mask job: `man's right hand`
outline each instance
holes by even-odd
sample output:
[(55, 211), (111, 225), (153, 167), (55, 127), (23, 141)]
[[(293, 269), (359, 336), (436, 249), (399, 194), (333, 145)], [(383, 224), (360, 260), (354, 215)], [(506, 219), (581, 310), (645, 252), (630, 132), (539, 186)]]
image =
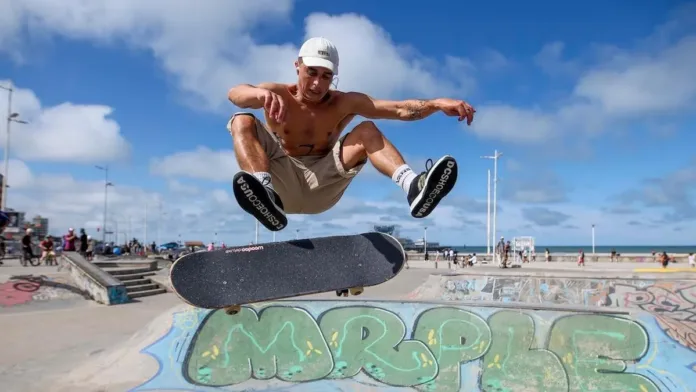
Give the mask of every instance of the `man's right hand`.
[(259, 101), (263, 103), (264, 110), (268, 113), (269, 117), (279, 123), (283, 122), (285, 118), (286, 110), (285, 104), (281, 96), (267, 89), (259, 88), (260, 91), (258, 97)]

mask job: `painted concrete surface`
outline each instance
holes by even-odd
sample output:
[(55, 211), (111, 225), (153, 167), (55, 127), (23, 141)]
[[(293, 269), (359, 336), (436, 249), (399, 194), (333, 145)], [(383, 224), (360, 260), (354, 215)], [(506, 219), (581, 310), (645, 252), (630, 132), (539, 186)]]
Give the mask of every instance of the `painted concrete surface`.
[(678, 280), (599, 279), (514, 277), (508, 276), (469, 276), (465, 275), (447, 276), (432, 275), (429, 279), (410, 294), (409, 299), (454, 301), (452, 302), (473, 301), (500, 302), (510, 304), (539, 304), (551, 306), (577, 305), (586, 307), (613, 308), (620, 310), (637, 310), (649, 312), (665, 332), (683, 345), (696, 350), (696, 281)]
[(646, 311), (599, 314), (461, 306), (440, 303), (385, 301), (317, 301), (278, 302), (245, 308), (237, 316), (183, 306), (163, 315), (127, 346), (92, 364), (93, 374), (87, 376), (87, 369), (77, 369), (78, 379), (107, 383), (132, 381), (147, 376), (133, 391), (168, 390), (204, 391), (211, 390), (249, 391), (363, 391), (367, 390), (472, 391), (692, 391), (696, 381), (696, 347), (673, 335), (654, 315)]
[(0, 309), (7, 308), (5, 309), (13, 308), (13, 310), (23, 306), (37, 303), (58, 300), (72, 300), (89, 298), (89, 295), (73, 285), (70, 279), (63, 275), (55, 275), (51, 276), (28, 274), (12, 275), (0, 277)]
[[(180, 305), (162, 313), (132, 338), (96, 355), (54, 383), (51, 390), (150, 391), (178, 390), (187, 391), (487, 391), (506, 392), (529, 391), (666, 391), (693, 392), (696, 384), (696, 282), (682, 281), (510, 277), (506, 276), (431, 276), (421, 287), (399, 300), (314, 300), (280, 301), (245, 307), (237, 316)], [(563, 310), (559, 306), (576, 306), (584, 311)]]

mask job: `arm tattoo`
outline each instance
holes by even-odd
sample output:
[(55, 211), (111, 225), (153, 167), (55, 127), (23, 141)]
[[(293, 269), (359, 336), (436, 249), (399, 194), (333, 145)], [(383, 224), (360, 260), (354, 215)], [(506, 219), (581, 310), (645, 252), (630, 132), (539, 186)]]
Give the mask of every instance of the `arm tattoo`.
[(425, 113), (426, 105), (426, 100), (415, 100), (417, 101), (408, 102), (406, 105), (406, 113), (408, 118), (414, 120), (423, 118)]

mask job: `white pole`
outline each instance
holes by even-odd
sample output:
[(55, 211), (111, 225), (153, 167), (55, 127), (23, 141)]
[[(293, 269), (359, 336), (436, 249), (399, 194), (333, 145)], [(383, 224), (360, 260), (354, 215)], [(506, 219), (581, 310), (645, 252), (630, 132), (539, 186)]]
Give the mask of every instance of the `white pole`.
[(126, 243), (128, 243), (130, 241), (132, 233), (132, 218), (129, 214), (128, 219), (128, 232), (126, 236)]
[(592, 253), (595, 254), (595, 226), (596, 225), (592, 224)]
[(144, 240), (143, 244), (145, 248), (146, 250), (148, 246), (147, 240), (147, 236), (148, 228), (147, 229), (148, 223), (148, 205), (146, 201), (145, 207), (145, 211), (144, 228)]
[(490, 255), (491, 251), (491, 211), (491, 173), (490, 168), (487, 172), (488, 179), (487, 180), (487, 231), (486, 235), (487, 241), (487, 255)]
[[(493, 220), (492, 241), (496, 245), (498, 240), (497, 237), (497, 181), (498, 183), (497, 168), (498, 158), (503, 155), (496, 150), (495, 150), (493, 156), (481, 156), (481, 158), (490, 159), (494, 160), (493, 186)], [(489, 201), (490, 199), (490, 180), (488, 189), (489, 195)], [(489, 204), (489, 211), (488, 215), (490, 218), (490, 201)], [(495, 255), (495, 246), (494, 244), (493, 249)], [(490, 178), (490, 170), (489, 172), (489, 180)], [(490, 234), (490, 228), (489, 231)]]
[(427, 254), (427, 227), (428, 226), (424, 227), (424, 258)]
[(158, 199), (158, 212), (157, 223), (156, 240), (156, 244), (160, 246), (160, 241), (161, 229), (160, 231), (161, 226), (162, 210), (162, 206), (161, 199)]
[(6, 118), (6, 134), (4, 152), (4, 169), (2, 185), (2, 201), (1, 206), (3, 211), (6, 211), (7, 199), (7, 193), (8, 191), (7, 186), (9, 162), (10, 138), (10, 131), (12, 115), (12, 99), (13, 89), (11, 84), (8, 88), (2, 87), (8, 91), (7, 120)]
[(108, 193), (109, 181), (108, 183), (109, 165), (102, 166), (94, 165), (98, 169), (104, 171), (104, 196), (103, 219), (103, 230), (102, 241), (106, 244), (106, 232), (108, 209)]
[(260, 221), (256, 220), (255, 227), (255, 244), (258, 244), (259, 234), (259, 222)]
[(108, 165), (104, 167), (105, 177), (104, 201), (104, 215), (103, 219), (104, 231), (104, 235), (103, 242), (106, 243), (105, 239), (106, 231), (107, 218), (108, 206), (108, 175), (109, 169)]
[(493, 199), (493, 238), (497, 240), (497, 184), (498, 180), (497, 171), (497, 164), (499, 156), (497, 150), (495, 150), (494, 159), (494, 176)]
[(274, 230), (272, 235), (273, 235), (272, 239), (274, 243), (276, 240), (276, 233)]

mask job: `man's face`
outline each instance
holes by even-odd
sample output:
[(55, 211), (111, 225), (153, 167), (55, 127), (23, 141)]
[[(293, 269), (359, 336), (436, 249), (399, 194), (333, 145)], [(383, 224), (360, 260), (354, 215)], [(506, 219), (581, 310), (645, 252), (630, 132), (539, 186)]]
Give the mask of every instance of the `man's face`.
[(322, 67), (309, 67), (299, 62), (298, 83), (300, 91), (305, 99), (311, 102), (318, 102), (322, 100), (329, 90), (334, 76), (330, 70)]

